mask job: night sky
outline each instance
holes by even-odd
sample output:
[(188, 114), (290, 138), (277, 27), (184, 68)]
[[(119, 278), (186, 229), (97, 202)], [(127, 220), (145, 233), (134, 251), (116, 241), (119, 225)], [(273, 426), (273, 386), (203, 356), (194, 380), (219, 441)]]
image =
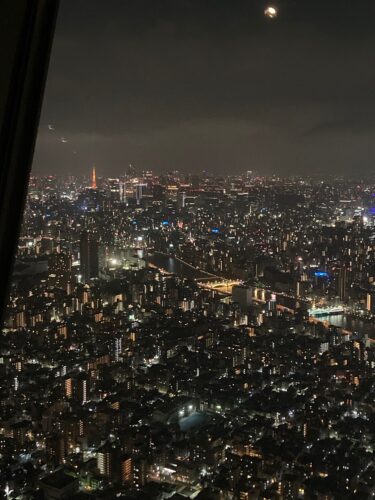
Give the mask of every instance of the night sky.
[[(130, 162), (140, 170), (149, 169), (160, 172), (174, 169), (197, 173), (206, 170), (219, 174), (230, 174), (252, 169), (265, 174), (371, 174), (375, 160), (375, 2), (371, 0), (277, 0), (270, 2), (257, 0), (62, 0), (52, 55), (34, 164), (34, 174), (87, 173), (94, 162), (100, 175), (121, 175)], [(264, 8), (270, 4), (280, 7), (278, 19), (269, 20), (263, 15)]]

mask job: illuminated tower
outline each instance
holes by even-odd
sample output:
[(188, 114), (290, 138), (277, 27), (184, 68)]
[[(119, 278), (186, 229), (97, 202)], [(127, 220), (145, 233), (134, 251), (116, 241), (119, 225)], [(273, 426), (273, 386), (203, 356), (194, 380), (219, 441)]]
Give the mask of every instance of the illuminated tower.
[(97, 188), (96, 177), (96, 170), (95, 166), (93, 166), (92, 175), (92, 183), (91, 187), (92, 189), (96, 189)]

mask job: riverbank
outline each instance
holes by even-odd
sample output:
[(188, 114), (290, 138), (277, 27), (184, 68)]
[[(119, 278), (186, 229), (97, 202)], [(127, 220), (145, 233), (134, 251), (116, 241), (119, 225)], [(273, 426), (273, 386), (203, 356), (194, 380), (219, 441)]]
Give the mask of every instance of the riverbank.
[[(202, 270), (198, 269), (176, 257), (160, 252), (154, 252), (147, 255), (144, 260), (149, 264), (172, 274), (196, 280), (204, 279), (213, 275)], [(338, 314), (334, 315), (320, 316), (317, 321), (326, 324), (330, 324), (337, 327), (354, 333), (359, 332), (366, 334), (371, 338), (375, 340), (375, 324), (351, 316), (346, 314)], [(282, 297), (283, 306), (287, 308), (293, 309), (294, 305), (296, 299)]]

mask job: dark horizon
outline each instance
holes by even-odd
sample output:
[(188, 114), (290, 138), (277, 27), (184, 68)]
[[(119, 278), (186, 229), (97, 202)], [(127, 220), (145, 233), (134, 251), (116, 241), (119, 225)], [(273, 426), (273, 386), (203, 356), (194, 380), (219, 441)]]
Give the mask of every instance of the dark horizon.
[[(159, 173), (174, 170), (196, 173), (206, 170), (222, 175), (252, 170), (269, 175), (370, 174), (375, 156), (374, 126), (375, 96), (373, 89), (375, 70), (372, 63), (372, 54), (375, 47), (375, 32), (372, 20), (375, 5), (367, 1), (359, 3), (313, 0), (264, 2), (256, 1), (214, 2), (210, 0), (172, 1), (116, 1), (112, 2), (65, 0), (61, 4), (33, 170), (33, 174), (85, 174), (95, 162), (99, 175), (121, 175), (130, 162), (140, 170), (151, 169)], [(279, 16), (271, 21), (264, 16), (264, 8), (271, 4), (279, 8)]]

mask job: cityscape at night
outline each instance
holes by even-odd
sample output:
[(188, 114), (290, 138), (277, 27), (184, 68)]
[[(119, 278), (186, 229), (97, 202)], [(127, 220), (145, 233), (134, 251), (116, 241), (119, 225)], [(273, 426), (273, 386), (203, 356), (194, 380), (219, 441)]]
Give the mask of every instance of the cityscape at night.
[(0, 2), (0, 31), (9, 30), (0, 93), (0, 314), (0, 500), (375, 500), (375, 110), (375, 1), (371, 0), (10, 0), (6, 12)]
[(39, 490), (48, 498), (371, 498), (375, 489), (373, 456), (375, 339), (374, 185), (359, 181), (264, 177), (250, 170), (239, 176), (185, 175), (176, 171), (161, 176), (130, 166), (123, 178), (105, 178), (95, 166), (86, 177), (32, 177), (4, 328), (0, 367), (2, 372), (1, 443), (2, 482), (22, 498), (30, 498), (30, 491)]

